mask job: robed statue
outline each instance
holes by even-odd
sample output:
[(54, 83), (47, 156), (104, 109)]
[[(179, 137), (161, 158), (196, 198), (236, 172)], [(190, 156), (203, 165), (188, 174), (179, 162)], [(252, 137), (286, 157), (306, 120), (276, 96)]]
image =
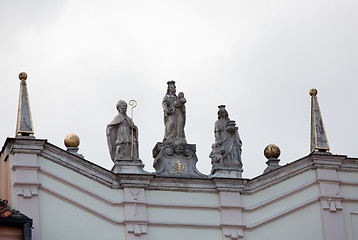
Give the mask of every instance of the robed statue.
[(175, 80), (167, 82), (168, 87), (167, 88), (167, 92), (163, 99), (162, 104), (163, 109), (164, 113), (164, 120), (165, 130), (163, 142), (186, 142), (184, 129), (185, 125), (186, 117), (186, 113), (185, 106), (186, 100), (184, 97), (184, 93), (180, 92), (177, 97), (176, 92)]
[(118, 160), (138, 160), (138, 128), (134, 124), (131, 118), (127, 116), (127, 103), (121, 99), (117, 104), (116, 107), (118, 111), (118, 115), (114, 117), (111, 123), (107, 124), (106, 133), (107, 139), (110, 155), (113, 161), (114, 162)]
[(225, 105), (220, 105), (218, 113), (218, 119), (215, 123), (214, 129), (215, 137), (215, 142), (212, 146), (212, 150), (209, 156), (212, 160), (213, 167), (219, 166), (223, 167), (223, 166), (227, 167), (242, 168), (241, 156), (242, 150), (241, 151), (242, 142), (238, 133), (238, 129), (235, 125), (235, 121), (229, 119), (228, 113), (225, 108)]

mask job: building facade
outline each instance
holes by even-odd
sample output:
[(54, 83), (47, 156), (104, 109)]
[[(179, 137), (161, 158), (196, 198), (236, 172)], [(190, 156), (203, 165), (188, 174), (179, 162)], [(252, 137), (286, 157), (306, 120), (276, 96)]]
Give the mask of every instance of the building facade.
[[(317, 92), (311, 91), (312, 105), (311, 154), (283, 166), (278, 165), (278, 153), (268, 148), (268, 168), (265, 173), (252, 179), (240, 178), (240, 169), (235, 167), (227, 168), (216, 167), (210, 176), (195, 173), (195, 157), (187, 155), (188, 163), (182, 156), (183, 152), (190, 151), (194, 148), (183, 144), (165, 152), (157, 159), (159, 166), (156, 172), (150, 173), (141, 170), (140, 164), (115, 162), (115, 167), (110, 171), (88, 161), (76, 152), (76, 145), (70, 145), (66, 151), (42, 139), (37, 139), (33, 136), (31, 115), (27, 97), (20, 97), (25, 92), (22, 88), (20, 95), (19, 112), (29, 124), (22, 123), (20, 115), (16, 137), (6, 139), (1, 151), (0, 171), (1, 175), (0, 198), (7, 200), (9, 205), (33, 219), (32, 237), (37, 240), (90, 239), (162, 240), (166, 239), (177, 240), (188, 239), (223, 240), (243, 239), (248, 240), (267, 239), (358, 240), (358, 159), (330, 153), (317, 99)], [(159, 156), (164, 148), (160, 143), (157, 147)]]

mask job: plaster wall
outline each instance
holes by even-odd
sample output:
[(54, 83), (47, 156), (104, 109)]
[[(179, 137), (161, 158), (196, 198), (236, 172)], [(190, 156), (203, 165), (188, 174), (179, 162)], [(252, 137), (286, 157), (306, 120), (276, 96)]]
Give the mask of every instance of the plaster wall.
[[(99, 212), (103, 213), (114, 220), (119, 221), (123, 221), (124, 215), (123, 206), (121, 206), (120, 202), (122, 196), (121, 192), (124, 191), (118, 189), (113, 192), (117, 193), (117, 199), (112, 198), (113, 202), (106, 202), (87, 193), (78, 190), (57, 180), (40, 173), (38, 176), (39, 180), (41, 183), (41, 188), (42, 192), (46, 192), (55, 196), (63, 201), (71, 201), (72, 205), (75, 205), (84, 207), (95, 212)], [(89, 192), (97, 193), (95, 188), (93, 192), (90, 181), (88, 178), (88, 186), (90, 186), (86, 188)], [(40, 211), (42, 211), (43, 205), (47, 202), (40, 198), (39, 204), (40, 208)], [(66, 179), (66, 181), (73, 181), (73, 179)], [(107, 199), (105, 194), (102, 198)], [(107, 188), (106, 186), (102, 185), (102, 188)], [(76, 184), (76, 182), (73, 183)]]
[(222, 234), (220, 229), (201, 229), (179, 228), (170, 228), (156, 227), (152, 227), (148, 229), (148, 239), (151, 240), (158, 240), (162, 239), (169, 240), (181, 240), (185, 239), (190, 240), (200, 239), (211, 240), (221, 240), (222, 238)]
[(83, 210), (64, 201), (44, 192), (45, 191), (39, 190), (39, 196), (41, 204), (40, 212), (41, 226), (41, 238), (44, 239), (58, 240), (69, 239), (86, 239), (90, 240), (107, 239), (125, 239), (125, 230), (124, 226), (113, 224)]
[(11, 204), (12, 208), (17, 209), (17, 194), (16, 190), (14, 186), (15, 180), (15, 173), (12, 169), (14, 164), (14, 155), (10, 154), (8, 159), (9, 163), (10, 175), (11, 187), (10, 185), (11, 193)]
[(343, 201), (342, 205), (343, 209), (343, 214), (345, 227), (346, 239), (349, 240), (358, 240), (358, 230), (357, 232), (358, 226), (358, 203), (344, 203)]
[(320, 208), (320, 203), (315, 204), (311, 205), (283, 218), (277, 220), (258, 228), (253, 231), (244, 231), (244, 240), (270, 239), (281, 239), (300, 240), (304, 239), (311, 240), (324, 240), (321, 221)]
[(338, 179), (342, 181), (339, 188), (339, 196), (343, 196), (342, 205), (342, 209), (344, 221), (346, 240), (358, 240), (358, 183), (357, 172), (342, 172), (338, 171), (337, 173)]
[(152, 190), (150, 191), (146, 191), (146, 198), (149, 203), (159, 203), (157, 204), (163, 203), (168, 204), (191, 205), (204, 205), (218, 206), (219, 204), (219, 194), (215, 193), (208, 193), (190, 192), (186, 192), (164, 191), (158, 191)]
[[(243, 220), (246, 225), (251, 225), (264, 219), (267, 219), (288, 210), (295, 209), (291, 214), (294, 215), (302, 208), (308, 207), (303, 204), (313, 201), (315, 198), (318, 203), (319, 190), (319, 186), (315, 184), (308, 188), (285, 198), (280, 199), (276, 200), (269, 204), (252, 212), (243, 212)], [(266, 200), (272, 198), (272, 196), (268, 196)], [(244, 206), (250, 209), (253, 206)]]
[(38, 157), (38, 161), (40, 166), (40, 173), (42, 176), (48, 174), (46, 175), (51, 175), (56, 178), (57, 177), (65, 180), (76, 185), (77, 186), (84, 189), (99, 195), (99, 196), (103, 196), (112, 201), (123, 201), (124, 197), (123, 190), (117, 189), (112, 189), (91, 179), (76, 172), (51, 161), (42, 157)]
[(254, 193), (252, 194), (243, 194), (241, 197), (241, 201), (243, 206), (250, 206), (258, 204), (271, 198), (293, 189), (298, 188), (303, 185), (316, 180), (316, 172), (313, 170), (309, 170), (305, 172), (304, 172), (286, 180), (278, 183), (272, 186)]
[(339, 194), (343, 196), (345, 197), (343, 198), (355, 198), (357, 201), (357, 205), (358, 203), (358, 185), (356, 186), (349, 186), (341, 185), (339, 189)]
[(148, 202), (147, 214), (149, 222), (161, 222), (174, 223), (206, 225), (214, 225), (219, 226), (220, 222), (219, 199), (219, 194), (215, 193), (184, 192), (183, 192), (146, 190), (146, 198)]
[(149, 207), (147, 210), (147, 216), (149, 221), (152, 222), (180, 223), (188, 225), (193, 224), (211, 224), (219, 226), (220, 224), (220, 212), (217, 210), (211, 210), (203, 209), (205, 210), (189, 209), (177, 209), (153, 208)]
[(350, 231), (352, 235), (348, 235), (347, 233), (348, 240), (352, 239), (353, 240), (357, 240), (358, 238), (358, 212), (354, 213), (352, 213), (350, 214), (351, 218), (351, 227), (352, 231)]
[(337, 171), (337, 176), (339, 180), (348, 181), (356, 181), (354, 182), (358, 183), (357, 173), (358, 174), (356, 171), (354, 172), (341, 171)]

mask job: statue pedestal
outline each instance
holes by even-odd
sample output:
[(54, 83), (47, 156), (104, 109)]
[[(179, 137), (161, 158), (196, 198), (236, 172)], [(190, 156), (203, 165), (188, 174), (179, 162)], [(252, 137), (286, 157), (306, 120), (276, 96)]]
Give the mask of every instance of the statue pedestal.
[(213, 166), (211, 175), (210, 176), (211, 178), (215, 177), (220, 178), (242, 178), (242, 174), (243, 170), (241, 166), (236, 166), (234, 165), (229, 167), (227, 166), (216, 165), (214, 166)]
[(154, 148), (153, 153), (154, 161), (153, 166), (156, 170), (156, 176), (165, 176), (190, 177), (208, 177), (200, 172), (196, 169), (196, 164), (198, 160), (196, 154), (196, 145), (177, 141), (179, 142), (158, 142)]
[(279, 164), (280, 160), (276, 158), (270, 158), (266, 163), (268, 166), (267, 167), (264, 171), (264, 173), (266, 173), (281, 167)]
[(116, 162), (115, 160), (114, 166), (113, 166), (111, 171), (115, 173), (119, 173), (138, 174), (142, 174), (147, 173), (147, 172), (143, 170), (144, 165), (141, 160), (117, 160)]

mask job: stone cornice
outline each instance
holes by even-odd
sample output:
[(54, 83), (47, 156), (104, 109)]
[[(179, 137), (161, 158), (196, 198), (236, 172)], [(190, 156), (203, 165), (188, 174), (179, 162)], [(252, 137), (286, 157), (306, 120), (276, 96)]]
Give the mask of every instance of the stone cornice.
[(311, 159), (307, 156), (300, 159), (279, 168), (267, 173), (261, 175), (248, 181), (246, 185), (245, 183), (243, 194), (252, 194), (284, 181), (308, 170), (313, 168)]
[(223, 178), (214, 178), (212, 179), (215, 184), (217, 189), (220, 191), (225, 191), (242, 192), (244, 189), (244, 185), (250, 180), (248, 179), (241, 179)]
[[(208, 192), (227, 191), (240, 192), (243, 194), (252, 194), (284, 181), (300, 174), (310, 169), (315, 169), (319, 168), (326, 169), (334, 169), (338, 171), (358, 171), (358, 158), (347, 158), (347, 156), (322, 153), (313, 153), (270, 172), (251, 179), (218, 178), (202, 177), (195, 178), (165, 177), (157, 176), (153, 173), (141, 174), (116, 174), (91, 162), (69, 153), (66, 151), (47, 142), (47, 140), (28, 138), (7, 138), (3, 147), (1, 153), (5, 155), (19, 153), (23, 153), (36, 154), (100, 183), (112, 188), (124, 188), (139, 187), (151, 190), (182, 191), (199, 192)], [(22, 166), (13, 166), (17, 168)]]
[(215, 185), (211, 179), (195, 178), (190, 178), (168, 177), (161, 177), (155, 176), (150, 183), (150, 184), (147, 189), (154, 190), (177, 191), (203, 192), (216, 192), (217, 190), (216, 186)]
[(245, 184), (243, 194), (252, 194), (258, 191), (262, 190), (279, 183), (285, 180), (293, 177), (306, 171), (310, 169), (315, 169), (319, 168), (328, 169), (333, 169), (339, 171), (347, 171), (348, 169), (351, 171), (358, 171), (358, 159), (348, 158), (344, 155), (338, 155), (323, 153), (312, 153), (312, 154), (297, 160), (279, 168), (250, 180)]
[(335, 155), (331, 154), (323, 153), (316, 152), (309, 155), (312, 160), (313, 166), (316, 168), (332, 169), (336, 170), (341, 167), (342, 163), (343, 160), (347, 158), (347, 156), (341, 155)]
[(337, 170), (340, 171), (351, 171), (358, 172), (358, 158), (348, 158), (348, 157), (343, 160), (341, 165), (339, 169)]
[(117, 183), (116, 178), (116, 174), (106, 169), (84, 159), (70, 153), (51, 144), (47, 143), (44, 147), (43, 152), (42, 150), (41, 156), (54, 162), (62, 166), (70, 169), (76, 172), (100, 183), (112, 188), (116, 188)]
[(2, 148), (1, 153), (2, 153), (6, 151), (6, 149), (9, 154), (21, 153), (34, 154), (40, 154), (42, 151), (45, 143), (47, 143), (47, 140), (45, 139), (24, 138), (23, 138), (18, 137), (20, 138), (7, 138)]

